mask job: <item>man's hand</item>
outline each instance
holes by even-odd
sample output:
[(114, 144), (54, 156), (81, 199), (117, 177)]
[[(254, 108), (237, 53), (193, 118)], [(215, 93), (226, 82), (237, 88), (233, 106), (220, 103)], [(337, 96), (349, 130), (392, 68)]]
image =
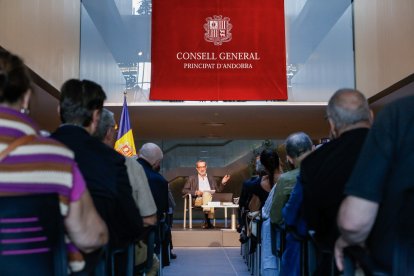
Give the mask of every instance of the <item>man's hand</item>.
[(351, 244), (344, 240), (342, 236), (340, 236), (336, 241), (334, 251), (336, 265), (339, 271), (343, 271), (344, 267), (344, 260), (343, 249)]
[(222, 180), (223, 181), (221, 181), (224, 186), (230, 178), (230, 175), (225, 175)]
[(196, 197), (197, 196), (202, 196), (203, 194), (203, 192), (198, 190), (195, 192)]
[(144, 227), (156, 225), (157, 223), (157, 216), (155, 213), (154, 215), (150, 215), (150, 216), (143, 217), (143, 223)]

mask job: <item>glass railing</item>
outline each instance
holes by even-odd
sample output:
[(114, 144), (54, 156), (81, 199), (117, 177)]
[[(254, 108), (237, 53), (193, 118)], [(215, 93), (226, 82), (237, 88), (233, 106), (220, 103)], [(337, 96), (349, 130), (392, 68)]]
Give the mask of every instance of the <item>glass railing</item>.
[[(262, 140), (214, 140), (210, 141), (202, 140), (176, 140), (174, 141), (163, 142), (163, 146), (164, 157), (162, 165), (162, 173), (163, 173), (180, 168), (194, 168), (196, 161), (203, 160), (207, 162), (209, 168), (213, 168), (217, 167), (220, 168), (225, 167), (245, 156), (249, 154), (250, 155), (257, 149), (261, 147), (264, 141)], [(275, 146), (281, 143), (281, 141), (272, 141)]]

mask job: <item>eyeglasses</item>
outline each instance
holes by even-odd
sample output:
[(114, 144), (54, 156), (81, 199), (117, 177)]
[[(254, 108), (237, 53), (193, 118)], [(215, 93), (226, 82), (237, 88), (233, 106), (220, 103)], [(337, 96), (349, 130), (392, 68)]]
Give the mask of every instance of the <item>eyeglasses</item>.
[(207, 166), (197, 166), (197, 168), (205, 168)]

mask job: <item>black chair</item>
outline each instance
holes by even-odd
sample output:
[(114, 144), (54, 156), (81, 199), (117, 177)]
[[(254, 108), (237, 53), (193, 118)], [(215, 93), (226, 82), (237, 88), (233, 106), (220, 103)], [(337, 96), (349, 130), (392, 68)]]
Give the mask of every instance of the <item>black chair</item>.
[[(365, 276), (386, 276), (391, 274), (381, 269), (373, 260), (366, 250), (360, 246), (355, 245), (344, 248), (344, 276), (351, 276), (355, 275), (355, 273), (358, 266), (363, 271)], [(409, 274), (395, 274), (398, 275), (411, 275)]]
[(414, 275), (414, 222), (413, 218), (414, 210), (414, 187), (404, 193), (403, 203), (398, 214), (397, 237), (396, 242), (394, 246), (393, 267), (393, 275)]
[(109, 275), (108, 266), (108, 251), (109, 246), (107, 245), (102, 248), (101, 256), (97, 263), (93, 273), (90, 274), (93, 274), (95, 276), (105, 276)]
[(38, 194), (34, 195), (0, 197), (0, 275), (4, 276), (13, 275), (67, 275), (68, 270), (67, 261), (66, 246), (64, 240), (64, 228), (63, 219), (60, 212), (58, 194)]
[(306, 238), (302, 238), (301, 253), (301, 259), (302, 275), (321, 275), (332, 276), (340, 274), (336, 267), (334, 257), (334, 253), (332, 248), (328, 248), (328, 246), (321, 243), (315, 238), (315, 230), (309, 230)]
[(134, 261), (135, 253), (134, 249), (135, 245), (134, 243), (130, 243), (129, 245), (123, 248), (112, 249), (112, 250), (110, 254), (110, 259), (111, 275), (114, 276), (118, 275), (133, 276), (134, 274)]
[(157, 232), (155, 231), (159, 230), (154, 226), (151, 226), (149, 229), (146, 240), (147, 248), (147, 260), (142, 264), (138, 266), (136, 266), (135, 270), (139, 272), (141, 274), (146, 274), (152, 268), (153, 264), (153, 257), (155, 246), (155, 239)]

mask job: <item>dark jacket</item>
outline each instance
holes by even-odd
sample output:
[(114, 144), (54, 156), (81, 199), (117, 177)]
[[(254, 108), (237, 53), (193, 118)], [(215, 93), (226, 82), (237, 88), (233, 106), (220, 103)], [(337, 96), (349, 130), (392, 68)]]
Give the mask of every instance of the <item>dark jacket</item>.
[[(195, 197), (195, 193), (199, 188), (199, 186), (198, 175), (191, 175), (193, 176), (189, 176), (182, 190), (182, 194), (184, 195), (189, 193), (194, 197)], [(220, 185), (218, 185), (214, 177), (207, 175), (207, 177), (210, 187), (211, 190), (215, 190), (216, 192), (220, 192), (223, 190), (224, 184), (223, 186), (220, 182)]]
[(137, 161), (141, 164), (144, 170), (147, 177), (150, 188), (155, 202), (157, 207), (157, 214), (159, 219), (162, 218), (163, 214), (167, 214), (169, 206), (168, 203), (168, 182), (159, 172), (155, 171), (152, 167), (145, 159), (139, 158)]
[(309, 228), (316, 231), (315, 238), (323, 245), (333, 249), (334, 244), (339, 234), (336, 221), (337, 213), (344, 196), (344, 187), (351, 174), (355, 164), (359, 156), (360, 151), (369, 130), (368, 128), (359, 128), (345, 132), (338, 138), (320, 147), (303, 160), (301, 164), (301, 178), (303, 185), (303, 199), (305, 220), (308, 224)]
[(141, 216), (132, 196), (132, 191), (126, 170), (124, 157), (94, 137), (81, 127), (70, 125), (63, 125), (52, 134), (52, 138), (58, 140), (70, 148), (74, 152), (76, 161), (86, 181), (88, 189), (94, 202), (95, 207), (100, 215), (107, 224), (110, 235), (110, 244), (114, 246), (122, 246), (130, 242), (141, 234), (143, 225)]

